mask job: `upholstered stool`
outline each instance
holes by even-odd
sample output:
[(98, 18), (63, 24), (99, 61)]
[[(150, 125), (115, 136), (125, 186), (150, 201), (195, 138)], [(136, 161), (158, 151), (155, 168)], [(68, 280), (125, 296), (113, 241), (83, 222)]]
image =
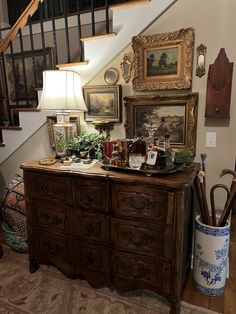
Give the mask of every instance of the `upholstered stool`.
[[(10, 238), (13, 240), (10, 242), (14, 243), (14, 234), (16, 237), (16, 242), (19, 242), (19, 237), (22, 238), (22, 244), (23, 242), (27, 243), (26, 215), (25, 208), (24, 184), (23, 178), (20, 175), (16, 174), (12, 180), (9, 183), (6, 188), (2, 204), (2, 215), (4, 228), (3, 229), (5, 240)], [(10, 243), (5, 243), (7, 244), (11, 247)]]

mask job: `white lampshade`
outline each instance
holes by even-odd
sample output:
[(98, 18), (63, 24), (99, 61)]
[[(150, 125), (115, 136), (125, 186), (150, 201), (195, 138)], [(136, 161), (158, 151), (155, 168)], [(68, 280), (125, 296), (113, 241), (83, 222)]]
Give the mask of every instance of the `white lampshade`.
[(65, 70), (47, 70), (43, 72), (43, 89), (40, 101), (38, 108), (42, 110), (50, 110), (83, 111), (83, 112), (87, 111), (87, 108), (83, 98), (83, 96), (81, 84), (81, 80), (79, 74), (73, 71)]

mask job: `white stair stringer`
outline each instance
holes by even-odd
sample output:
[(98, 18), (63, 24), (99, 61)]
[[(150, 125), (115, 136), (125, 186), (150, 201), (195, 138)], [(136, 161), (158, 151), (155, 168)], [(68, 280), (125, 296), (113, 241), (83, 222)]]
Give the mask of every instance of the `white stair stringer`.
[(7, 144), (0, 148), (0, 165), (18, 149), (18, 148), (44, 124), (46, 123), (46, 116), (51, 115), (55, 112), (53, 111), (41, 111), (35, 112), (27, 111), (19, 112), (19, 119), (22, 130), (13, 130), (3, 129), (2, 132), (3, 138), (3, 142)]
[(117, 36), (114, 37), (100, 38), (93, 40), (85, 41), (84, 44), (85, 60), (88, 61), (88, 65), (84, 65), (78, 68), (67, 67), (68, 69), (72, 69), (81, 75), (82, 85), (86, 84), (113, 59), (131, 42), (133, 36), (140, 34), (143, 30), (153, 22), (177, 0), (151, 0), (150, 2), (142, 3), (133, 6), (114, 8), (112, 20), (113, 26), (113, 32), (117, 32)]

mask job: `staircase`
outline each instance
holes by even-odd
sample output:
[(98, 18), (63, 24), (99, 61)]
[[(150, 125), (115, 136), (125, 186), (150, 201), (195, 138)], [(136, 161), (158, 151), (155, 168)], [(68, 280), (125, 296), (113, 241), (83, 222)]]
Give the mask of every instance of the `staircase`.
[[(126, 4), (112, 6), (109, 13), (112, 20), (112, 32), (110, 35), (106, 35), (84, 38), (84, 54), (86, 62), (78, 63), (64, 64), (58, 65), (58, 69), (71, 69), (77, 72), (81, 75), (82, 85), (89, 84), (90, 80), (98, 73), (126, 47), (131, 43), (132, 36), (140, 34), (171, 6), (176, 0), (154, 0), (150, 1), (144, 0), (137, 0)], [(2, 128), (2, 134), (3, 142), (0, 148), (0, 166), (10, 156), (30, 137), (46, 122), (46, 116), (51, 114), (47, 112), (33, 111), (28, 110), (19, 112), (20, 127), (16, 129), (8, 128)]]

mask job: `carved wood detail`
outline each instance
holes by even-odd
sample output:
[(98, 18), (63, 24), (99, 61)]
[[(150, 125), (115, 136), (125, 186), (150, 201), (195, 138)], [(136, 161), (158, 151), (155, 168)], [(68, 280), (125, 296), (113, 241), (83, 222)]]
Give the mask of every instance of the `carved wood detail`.
[[(70, 277), (84, 278), (94, 287), (108, 286), (123, 291), (138, 289), (150, 289), (165, 297), (171, 304), (171, 311), (178, 309), (182, 289), (186, 276), (191, 254), (192, 237), (188, 232), (192, 223), (191, 215), (193, 207), (191, 187), (200, 168), (200, 164), (194, 164), (189, 169), (169, 176), (147, 177), (141, 175), (108, 171), (104, 170), (98, 165), (93, 166), (91, 170), (80, 173), (64, 172), (58, 167), (62, 166), (59, 162), (49, 167), (44, 167), (35, 162), (23, 164), (27, 213), (27, 220), (30, 272), (36, 271), (39, 265), (45, 263), (51, 263)], [(56, 197), (57, 192), (61, 197)]]
[(232, 83), (233, 67), (233, 63), (229, 62), (224, 48), (221, 48), (219, 53), (214, 63), (209, 66), (208, 76), (207, 83), (206, 102), (205, 115), (206, 118), (230, 118), (230, 109), (231, 93)]

